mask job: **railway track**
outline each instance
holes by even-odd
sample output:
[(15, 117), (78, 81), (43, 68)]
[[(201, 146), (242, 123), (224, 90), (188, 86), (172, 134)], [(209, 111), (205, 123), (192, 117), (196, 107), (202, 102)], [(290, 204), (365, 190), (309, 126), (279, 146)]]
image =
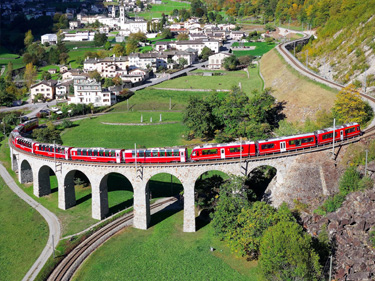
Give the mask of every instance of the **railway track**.
[[(48, 281), (61, 281), (70, 280), (74, 273), (78, 268), (81, 263), (88, 257), (90, 253), (94, 251), (98, 246), (102, 244), (112, 236), (118, 232), (125, 227), (124, 223), (128, 222), (135, 217), (134, 216), (133, 213), (129, 213), (118, 219), (110, 223), (104, 227), (94, 233), (82, 242), (71, 251), (58, 265), (51, 274), (48, 279)], [(171, 198), (151, 205), (150, 209), (152, 210), (162, 206), (167, 203), (178, 201), (176, 198)]]

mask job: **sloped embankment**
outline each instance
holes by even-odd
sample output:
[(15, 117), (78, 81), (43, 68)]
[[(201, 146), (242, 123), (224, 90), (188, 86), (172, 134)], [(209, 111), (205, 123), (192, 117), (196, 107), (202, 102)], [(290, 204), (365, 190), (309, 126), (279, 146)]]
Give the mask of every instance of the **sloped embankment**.
[(275, 49), (263, 55), (261, 60), (260, 69), (265, 81), (265, 87), (271, 87), (273, 90), (273, 94), (277, 99), (279, 101), (286, 101), (284, 112), (286, 114), (288, 121), (305, 121), (306, 118), (315, 119), (316, 112), (323, 109), (330, 110), (334, 103), (335, 96), (337, 91), (321, 85), (312, 81), (300, 74), (285, 62), (278, 53)]

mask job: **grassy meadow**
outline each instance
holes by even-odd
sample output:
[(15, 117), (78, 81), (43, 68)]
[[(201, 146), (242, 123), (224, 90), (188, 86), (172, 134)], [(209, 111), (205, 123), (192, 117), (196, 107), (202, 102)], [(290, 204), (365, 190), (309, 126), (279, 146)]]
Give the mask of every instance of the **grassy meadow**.
[[(264, 42), (246, 42), (242, 44), (247, 47), (250, 46), (255, 46), (255, 49), (253, 50), (249, 50), (239, 51), (233, 50), (233, 54), (237, 56), (237, 57), (249, 55), (252, 56), (262, 56), (266, 53), (273, 49), (273, 48), (277, 45), (273, 43), (269, 44)], [(231, 45), (234, 46), (239, 46), (239, 42), (235, 42)]]
[(133, 14), (135, 13), (129, 13), (130, 16), (137, 16), (145, 18), (146, 20), (150, 20), (153, 18), (161, 18), (163, 13), (166, 14), (171, 14), (171, 12), (175, 9), (184, 9), (182, 8), (188, 9), (190, 8), (190, 4), (176, 1), (168, 0), (162, 0), (162, 4), (159, 5), (153, 4), (151, 9), (147, 11), (143, 11), (139, 13)]
[[(246, 72), (242, 70), (236, 71), (208, 71), (215, 73), (221, 73), (224, 75), (212, 76), (185, 76), (170, 80), (157, 85), (157, 88), (184, 89), (201, 89), (210, 90), (214, 89), (223, 90), (230, 90), (234, 86), (238, 86), (241, 81), (242, 88), (245, 93), (250, 94), (254, 90), (262, 90), (262, 81), (258, 73), (258, 68), (257, 66), (253, 68), (251, 67), (248, 68), (249, 78)], [(193, 72), (202, 72), (201, 70), (197, 70)]]
[(48, 226), (44, 219), (40, 214), (11, 191), (9, 187), (4, 182), (0, 177), (0, 217), (1, 221), (0, 234), (0, 280), (21, 280), (30, 268), (42, 251), (47, 241), (49, 231)]
[[(243, 258), (238, 257), (231, 253), (225, 244), (215, 237), (211, 224), (205, 226), (198, 224), (201, 228), (195, 233), (183, 233), (182, 229), (183, 221), (183, 211), (170, 210), (154, 214), (151, 219), (152, 227), (145, 231), (131, 228), (126, 228), (119, 234), (113, 237), (90, 256), (76, 274), (72, 280), (184, 280), (245, 280), (249, 281), (256, 280), (256, 263), (247, 261)], [(213, 247), (215, 251), (211, 252), (209, 247)]]

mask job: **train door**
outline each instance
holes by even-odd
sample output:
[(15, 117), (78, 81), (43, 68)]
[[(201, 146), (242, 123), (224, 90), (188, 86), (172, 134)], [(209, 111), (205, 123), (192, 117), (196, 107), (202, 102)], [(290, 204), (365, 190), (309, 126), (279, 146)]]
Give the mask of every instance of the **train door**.
[(181, 150), (180, 154), (180, 158), (181, 162), (186, 162), (186, 158), (185, 151), (183, 150)]
[(280, 142), (280, 152), (285, 152), (286, 150), (286, 142), (284, 141), (285, 142)]
[(120, 163), (121, 161), (120, 151), (116, 151), (116, 163)]
[(344, 129), (340, 130), (340, 140), (342, 141), (344, 138)]
[(63, 149), (65, 150), (65, 159), (68, 160), (69, 160), (69, 149), (67, 148)]
[(220, 149), (221, 159), (225, 159), (225, 149), (223, 148)]

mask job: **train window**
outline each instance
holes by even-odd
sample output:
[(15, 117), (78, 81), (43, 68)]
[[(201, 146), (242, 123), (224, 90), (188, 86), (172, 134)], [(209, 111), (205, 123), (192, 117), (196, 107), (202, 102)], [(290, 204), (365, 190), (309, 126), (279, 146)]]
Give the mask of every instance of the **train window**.
[(81, 155), (81, 150), (79, 148), (77, 151), (77, 155)]
[(105, 151), (101, 150), (99, 152), (99, 156), (103, 156), (103, 152)]
[(111, 150), (111, 156), (115, 156), (115, 150)]
[(154, 157), (158, 157), (158, 151), (152, 151), (152, 156)]
[(167, 150), (166, 153), (167, 158), (168, 157), (172, 156), (172, 150)]
[(260, 147), (263, 149), (269, 149), (274, 148), (274, 143), (269, 143), (271, 144), (265, 144)]
[[(231, 153), (235, 153), (240, 152), (240, 147), (233, 147), (235, 148), (230, 148), (229, 151)], [(245, 148), (241, 147), (241, 151), (243, 151), (243, 149)]]
[(345, 130), (345, 134), (351, 133), (355, 132), (355, 128), (353, 127), (354, 128), (350, 128)]
[(202, 155), (210, 155), (217, 154), (218, 150), (216, 149), (205, 149), (203, 150), (202, 151)]
[(179, 156), (180, 154), (179, 155), (179, 150), (173, 150), (174, 157), (175, 156)]
[(314, 139), (312, 138), (305, 138), (300, 140), (302, 141), (300, 142), (304, 143), (308, 143), (313, 142)]
[[(328, 133), (330, 134), (323, 135), (322, 138), (323, 140), (332, 138), (333, 137), (333, 133)], [(337, 132), (336, 135), (337, 137)]]
[(146, 149), (145, 156), (147, 157), (151, 157), (151, 151), (147, 150)]
[(132, 157), (135, 158), (135, 151), (132, 151)]
[(87, 150), (85, 149), (82, 150), (82, 155), (87, 156)]
[(194, 152), (190, 155), (195, 156), (196, 156), (196, 151), (193, 151)]
[(144, 157), (145, 153), (145, 151), (139, 151), (139, 157)]
[(104, 156), (108, 157), (109, 155), (110, 157), (110, 154), (108, 150), (105, 150), (104, 152)]
[(159, 156), (160, 154), (160, 157), (164, 157), (165, 155), (165, 150), (161, 150), (158, 152), (160, 152)]
[(90, 148), (88, 151), (88, 155), (91, 156), (92, 156), (92, 150)]

